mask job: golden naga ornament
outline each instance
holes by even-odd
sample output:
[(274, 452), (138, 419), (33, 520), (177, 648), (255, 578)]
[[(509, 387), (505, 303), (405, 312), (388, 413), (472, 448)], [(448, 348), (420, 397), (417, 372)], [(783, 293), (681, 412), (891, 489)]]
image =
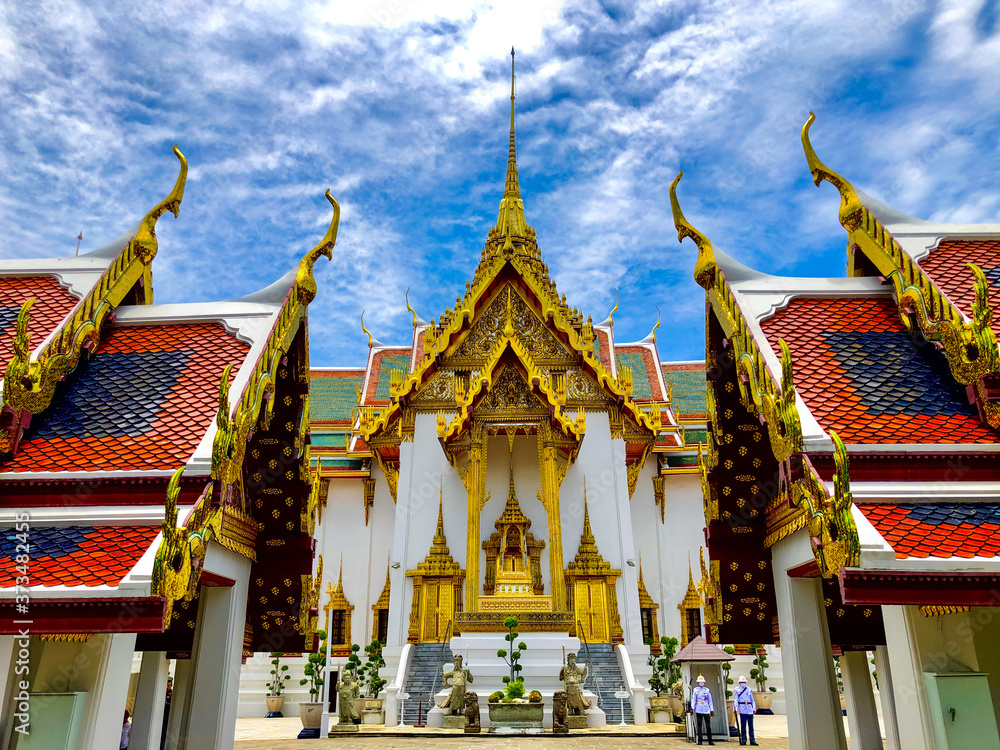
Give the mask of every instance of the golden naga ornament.
[(901, 322), (909, 332), (913, 327), (909, 312), (913, 312), (922, 336), (943, 346), (952, 376), (959, 383), (972, 388), (984, 419), (992, 428), (1000, 428), (1000, 403), (993, 399), (984, 382), (985, 376), (1000, 373), (1000, 350), (991, 324), (992, 312), (989, 300), (989, 285), (981, 269), (973, 264), (967, 266), (974, 277), (975, 298), (970, 317), (963, 314), (943, 291), (902, 248), (892, 235), (862, 202), (850, 182), (826, 166), (816, 155), (809, 138), (809, 131), (816, 117), (811, 113), (802, 130), (802, 144), (810, 170), (816, 184), (826, 180), (837, 188), (841, 197), (839, 220), (848, 233), (849, 276), (863, 275), (856, 262), (860, 253), (874, 264), (880, 274), (892, 283)]

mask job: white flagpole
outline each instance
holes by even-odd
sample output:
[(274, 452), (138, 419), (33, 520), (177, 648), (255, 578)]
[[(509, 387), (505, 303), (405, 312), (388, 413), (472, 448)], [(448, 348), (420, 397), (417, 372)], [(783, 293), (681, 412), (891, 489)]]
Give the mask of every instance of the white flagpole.
[(327, 612), (327, 627), (326, 650), (325, 661), (326, 665), (324, 687), (324, 700), (323, 711), (321, 717), (321, 737), (325, 737), (329, 734), (330, 718), (330, 713), (329, 713), (332, 670), (331, 653), (331, 639), (332, 617), (333, 611), (331, 607)]

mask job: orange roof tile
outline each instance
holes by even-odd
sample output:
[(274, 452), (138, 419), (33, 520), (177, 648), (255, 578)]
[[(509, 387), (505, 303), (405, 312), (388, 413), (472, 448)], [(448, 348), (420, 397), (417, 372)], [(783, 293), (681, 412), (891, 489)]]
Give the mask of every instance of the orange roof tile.
[(1000, 503), (908, 503), (904, 504), (858, 504), (859, 508), (893, 549), (897, 558), (1000, 557)]
[(966, 265), (973, 262), (982, 269), (989, 281), (993, 314), (992, 329), (1000, 337), (1000, 240), (969, 241), (963, 240), (945, 240), (918, 264), (959, 309), (967, 315), (972, 316), (972, 303), (975, 299), (974, 276)]
[(929, 345), (918, 349), (904, 329), (892, 298), (867, 296), (844, 298), (797, 298), (760, 325), (776, 354), (780, 354), (779, 338), (785, 338), (792, 355), (795, 387), (824, 430), (835, 430), (846, 443), (861, 444), (926, 443), (994, 443), (999, 436), (980, 421), (975, 407), (969, 404), (963, 387), (953, 380), (943, 355)]
[(33, 418), (14, 457), (0, 468), (0, 472), (174, 469), (186, 462), (206, 433), (218, 409), (219, 380), (225, 365), (234, 364), (233, 377), (250, 349), (216, 324), (132, 326), (113, 328), (95, 353), (68, 377), (48, 409)]
[(17, 316), (25, 301), (34, 297), (35, 301), (30, 311), (28, 331), (31, 335), (31, 348), (36, 348), (56, 328), (79, 301), (53, 276), (0, 276), (0, 374), (4, 371), (13, 354), (13, 341)]
[[(159, 526), (110, 526), (98, 527), (84, 526), (50, 527), (32, 526), (29, 541), (31, 546), (29, 576), (31, 586), (115, 586), (125, 577), (155, 540), (160, 530)], [(13, 529), (5, 529), (0, 534), (0, 588), (13, 588), (17, 575), (17, 538)]]

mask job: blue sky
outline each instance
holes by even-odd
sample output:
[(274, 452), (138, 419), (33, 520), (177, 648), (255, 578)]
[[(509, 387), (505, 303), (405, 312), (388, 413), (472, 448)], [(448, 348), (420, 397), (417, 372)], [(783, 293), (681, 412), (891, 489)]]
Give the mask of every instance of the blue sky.
[(177, 141), (192, 165), (180, 218), (161, 218), (154, 280), (157, 302), (227, 299), (252, 292), (285, 273), (321, 236), (330, 217), (322, 192), (329, 187), (344, 209), (335, 260), (316, 269), (320, 292), (309, 312), (313, 365), (362, 365), (366, 352), (359, 314), (382, 342), (410, 342), (404, 291), (423, 319), (437, 318), (470, 278), (501, 196), (506, 156), (510, 46), (518, 47), (518, 160), (526, 211), (560, 291), (599, 322), (621, 292), (615, 335), (619, 343), (643, 338), (663, 311), (658, 343), (664, 360), (703, 357), (704, 295), (691, 279), (695, 246), (675, 242), (667, 189), (679, 166), (686, 171), (679, 193), (686, 214), (718, 247), (753, 267), (789, 275), (843, 275), (845, 236), (837, 221), (838, 196), (831, 186), (812, 187), (797, 136), (810, 108), (818, 113), (812, 140), (821, 158), (871, 195), (904, 212), (939, 221), (1000, 222), (1000, 0), (697, 2), (355, 0), (349, 3), (249, 2), (141, 4), (7, 3), (0, 7), (0, 170), (0, 258), (72, 255), (81, 228), (86, 252), (120, 235), (169, 190), (177, 171), (169, 146)]

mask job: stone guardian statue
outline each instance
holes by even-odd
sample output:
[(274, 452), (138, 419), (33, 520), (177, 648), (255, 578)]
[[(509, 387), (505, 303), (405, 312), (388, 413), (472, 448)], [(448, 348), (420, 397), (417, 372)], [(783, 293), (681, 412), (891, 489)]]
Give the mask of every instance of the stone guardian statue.
[(444, 686), (448, 686), (450, 680), (451, 688), (450, 693), (438, 707), (446, 709), (449, 715), (464, 715), (466, 686), (473, 681), (473, 677), (469, 669), (463, 667), (463, 659), (462, 655), (455, 655), (454, 660), (454, 665), (451, 670), (443, 670)]
[(567, 663), (560, 671), (559, 678), (563, 683), (567, 698), (567, 709), (569, 715), (582, 715), (592, 704), (583, 696), (582, 687), (587, 675), (587, 667), (576, 665), (576, 653), (568, 653), (567, 658)]
[(359, 718), (355, 710), (354, 700), (359, 697), (360, 689), (359, 685), (353, 671), (345, 671), (341, 679), (337, 684), (339, 721), (343, 725), (353, 725), (354, 721)]

